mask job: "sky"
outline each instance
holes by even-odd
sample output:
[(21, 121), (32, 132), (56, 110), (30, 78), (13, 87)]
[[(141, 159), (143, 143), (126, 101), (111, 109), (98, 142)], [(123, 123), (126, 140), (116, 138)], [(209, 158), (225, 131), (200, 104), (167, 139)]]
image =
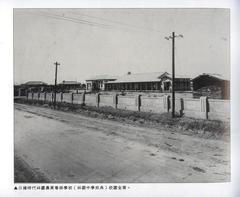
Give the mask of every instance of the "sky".
[(182, 75), (192, 77), (202, 73), (214, 73), (223, 75), (225, 78), (230, 79), (230, 54), (229, 9), (134, 9), (18, 9), (14, 9), (14, 81), (16, 85), (28, 81), (42, 81), (52, 84), (54, 83), (55, 61), (60, 63), (58, 71), (58, 82), (65, 80), (76, 80), (82, 82), (86, 79), (96, 75), (109, 75), (120, 76), (125, 74), (129, 71), (133, 73), (156, 72), (162, 72), (166, 71), (171, 73), (172, 57), (172, 48), (171, 41), (163, 38), (171, 35), (173, 31), (178, 35), (182, 34), (184, 38), (176, 38), (175, 44), (175, 57), (176, 75)]

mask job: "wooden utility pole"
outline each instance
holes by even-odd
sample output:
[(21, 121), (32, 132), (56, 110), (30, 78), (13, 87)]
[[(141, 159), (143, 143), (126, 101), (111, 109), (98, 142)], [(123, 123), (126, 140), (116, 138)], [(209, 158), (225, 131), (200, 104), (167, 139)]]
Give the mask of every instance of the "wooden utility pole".
[(172, 118), (176, 117), (175, 116), (175, 32), (172, 32)]
[(181, 35), (175, 35), (175, 32), (172, 32), (172, 36), (166, 37), (165, 38), (165, 39), (170, 40), (171, 38), (172, 42), (172, 108), (171, 106), (172, 110), (172, 118), (176, 117), (175, 116), (175, 38), (178, 37), (184, 38), (183, 37), (183, 35), (179, 34)]
[(56, 61), (54, 64), (55, 66), (55, 78), (54, 93), (54, 103), (53, 104), (55, 110), (56, 107), (56, 99), (57, 85), (57, 76), (58, 66), (61, 64)]

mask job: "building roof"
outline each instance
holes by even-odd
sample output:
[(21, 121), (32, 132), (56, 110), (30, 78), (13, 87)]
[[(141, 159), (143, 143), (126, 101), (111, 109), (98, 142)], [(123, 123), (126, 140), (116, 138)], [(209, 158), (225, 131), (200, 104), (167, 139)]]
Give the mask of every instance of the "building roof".
[(91, 77), (87, 79), (86, 80), (86, 81), (90, 81), (101, 80), (115, 80), (119, 77), (115, 76), (107, 75), (98, 75), (96, 76)]
[(124, 75), (116, 79), (115, 81), (109, 82), (107, 83), (119, 83), (136, 82), (156, 82), (161, 81), (161, 77), (166, 76), (170, 78), (171, 78), (169, 73), (165, 72), (155, 72), (151, 73), (144, 73), (130, 74)]
[(40, 81), (29, 81), (25, 83), (23, 84), (25, 85), (29, 85), (27, 86), (34, 85), (47, 85), (47, 83)]
[(67, 81), (63, 80), (62, 83), (58, 83), (61, 85), (78, 85), (82, 83), (75, 81)]
[(214, 73), (203, 73), (193, 78), (192, 80), (195, 80), (203, 76), (206, 76), (214, 78), (221, 80), (229, 80), (229, 79), (220, 74)]

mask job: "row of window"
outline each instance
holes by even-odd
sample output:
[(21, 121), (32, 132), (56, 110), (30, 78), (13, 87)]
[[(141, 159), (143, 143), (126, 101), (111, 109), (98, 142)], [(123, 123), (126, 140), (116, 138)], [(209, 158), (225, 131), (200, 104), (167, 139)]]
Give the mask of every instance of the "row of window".
[[(171, 84), (171, 82), (164, 82), (162, 86), (160, 82), (157, 83), (148, 82), (144, 83), (128, 83), (110, 84), (106, 84), (106, 90), (162, 90), (166, 91), (170, 90)], [(175, 88), (178, 90), (189, 90), (190, 88), (190, 82), (188, 81), (183, 81), (175, 83)]]

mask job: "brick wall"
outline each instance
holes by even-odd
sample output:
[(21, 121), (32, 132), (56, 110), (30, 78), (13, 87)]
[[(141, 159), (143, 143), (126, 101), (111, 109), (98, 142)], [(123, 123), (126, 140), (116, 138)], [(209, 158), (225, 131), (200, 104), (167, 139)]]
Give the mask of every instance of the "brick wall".
[(53, 98), (53, 93), (46, 93), (46, 101), (50, 102), (54, 101), (52, 100)]
[(115, 108), (116, 107), (115, 96), (113, 95), (100, 95), (99, 104), (100, 108), (102, 106), (110, 106)]
[(62, 102), (71, 103), (72, 103), (72, 93), (63, 93), (62, 96)]
[(39, 100), (44, 101), (45, 99), (45, 93), (40, 93), (39, 98)]
[[(88, 106), (97, 106), (95, 107), (109, 106), (115, 108), (127, 110), (149, 112), (158, 113), (162, 113), (171, 112), (171, 100), (170, 96), (166, 95), (159, 97), (150, 97), (138, 95), (127, 96), (119, 95), (109, 95), (93, 94), (89, 94), (81, 93), (83, 94), (61, 93), (57, 93), (56, 98), (57, 102), (64, 102), (76, 104), (84, 104)], [(177, 97), (175, 101), (175, 107), (176, 111), (181, 115), (189, 117), (205, 119), (215, 120), (219, 120), (230, 121), (230, 101), (228, 100), (209, 99), (206, 97), (200, 97), (200, 99), (188, 98), (181, 98)], [(28, 92), (27, 99), (32, 100), (43, 100), (52, 102), (53, 93), (32, 93)]]
[(188, 117), (201, 118), (202, 116), (203, 115), (199, 112), (201, 112), (200, 99), (184, 99), (183, 108), (183, 114)]
[(56, 102), (62, 102), (62, 93), (57, 93), (56, 96)]
[(230, 101), (228, 100), (222, 100), (210, 99), (208, 100), (209, 104), (209, 108), (208, 117), (210, 119), (229, 120), (230, 120)]
[(151, 97), (141, 97), (141, 102), (140, 111), (147, 112), (159, 113), (163, 113), (167, 111), (165, 109), (164, 106), (164, 97), (157, 97), (159, 98)]
[(73, 94), (73, 103), (76, 104), (83, 104), (84, 102), (83, 98), (83, 94)]
[(91, 106), (97, 106), (97, 101), (96, 94), (86, 94), (85, 97), (85, 104)]
[(118, 96), (118, 99), (117, 108), (127, 110), (138, 111), (138, 109), (136, 103), (136, 97), (130, 96)]

